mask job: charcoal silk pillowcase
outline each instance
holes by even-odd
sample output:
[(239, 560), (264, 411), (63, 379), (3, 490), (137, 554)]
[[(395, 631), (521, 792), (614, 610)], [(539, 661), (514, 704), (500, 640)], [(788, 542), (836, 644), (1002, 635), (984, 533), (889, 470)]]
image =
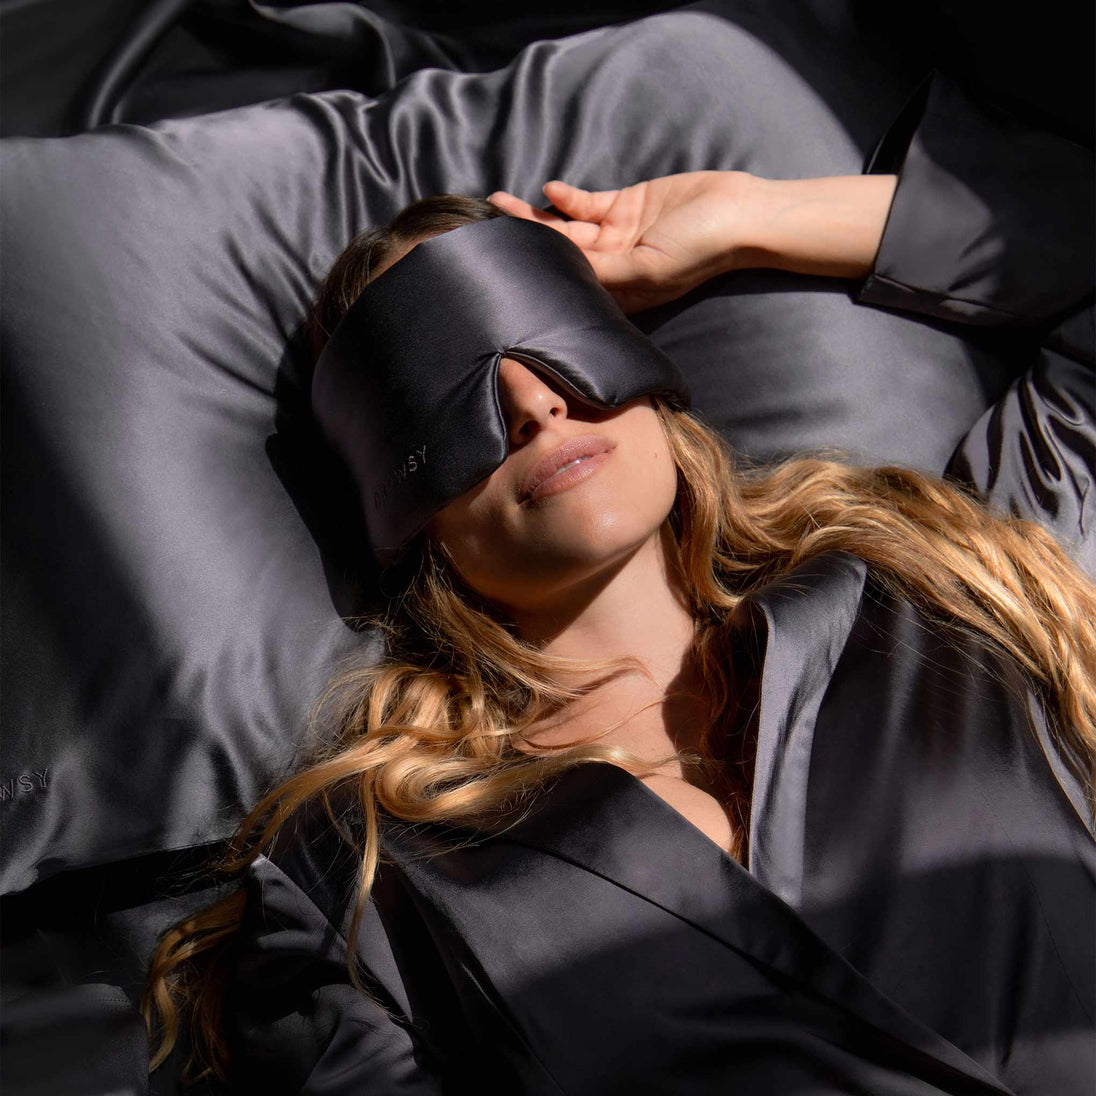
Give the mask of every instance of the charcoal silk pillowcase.
[[(307, 413), (308, 367), (299, 328), (319, 280), (349, 238), (423, 195), (445, 192), (482, 196), (502, 187), (540, 204), (540, 183), (556, 176), (589, 188), (609, 188), (679, 171), (736, 168), (778, 178), (858, 173), (910, 90), (870, 58), (848, 31), (825, 31), (797, 11), (768, 15), (764, 42), (743, 23), (750, 6), (724, 2), (532, 45), (497, 73), (416, 72), (376, 101), (351, 92), (321, 93), (145, 127), (117, 125), (67, 139), (7, 141), (3, 154), (4, 700), (2, 890), (11, 893), (57, 871), (224, 838), (248, 806), (307, 751), (306, 711), (337, 659), (364, 644), (379, 654), (377, 637), (351, 631), (339, 616), (369, 601), (368, 561), (346, 484), (315, 447)], [(923, 322), (854, 304), (844, 283), (758, 270), (716, 279), (683, 300), (636, 318), (687, 375), (697, 408), (752, 460), (830, 446), (865, 461), (896, 461), (940, 472), (962, 434), (1012, 378), (1006, 352), (932, 319)]]

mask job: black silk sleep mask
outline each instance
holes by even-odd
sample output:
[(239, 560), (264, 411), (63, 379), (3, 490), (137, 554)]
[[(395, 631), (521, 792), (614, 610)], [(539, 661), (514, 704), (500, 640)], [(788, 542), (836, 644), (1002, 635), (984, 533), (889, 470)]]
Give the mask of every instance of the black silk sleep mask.
[(645, 394), (662, 394), (681, 407), (690, 405), (689, 387), (675, 364), (630, 322), (598, 279), (579, 247), (552, 227), (503, 215), (463, 226), (423, 241), (368, 285), (336, 328), (319, 357), (312, 384), (313, 411), (324, 435), (352, 472), (359, 486), (372, 550), (382, 568), (391, 565), (432, 515), (494, 472), (509, 455), (508, 429), (496, 390), (500, 359), (508, 356), (551, 374), (568, 393), (595, 407), (613, 408)]

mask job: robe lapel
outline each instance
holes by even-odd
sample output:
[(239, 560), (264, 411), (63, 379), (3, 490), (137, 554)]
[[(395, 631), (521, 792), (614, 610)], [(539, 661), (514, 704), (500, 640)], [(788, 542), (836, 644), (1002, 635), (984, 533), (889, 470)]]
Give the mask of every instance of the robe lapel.
[(818, 936), (789, 903), (798, 900), (802, 882), (804, 807), (812, 731), (821, 699), (856, 616), (866, 577), (863, 563), (837, 552), (798, 569), (752, 599), (767, 623), (751, 833), (750, 870), (737, 863), (696, 827), (638, 779), (618, 766), (591, 761), (568, 772), (543, 794), (533, 813), (495, 839), (527, 845), (563, 858), (645, 898), (744, 955), (791, 980), (989, 1093), (1007, 1094), (1011, 1091), (959, 1048), (886, 996)]
[(810, 929), (798, 914), (653, 791), (625, 770), (609, 763), (589, 762), (569, 771), (543, 795), (540, 810), (493, 840), (525, 845), (562, 858), (654, 903), (745, 956), (773, 970), (963, 1078), (982, 1086), (974, 1090), (1010, 1096), (1010, 1090), (949, 1041), (920, 1022), (872, 985)]
[(757, 880), (793, 907), (800, 908), (803, 893), (808, 791), (816, 720), (823, 699), (858, 614), (867, 576), (866, 564), (850, 555), (835, 552), (811, 561), (747, 599), (765, 636), (763, 663), (759, 668), (760, 698), (755, 736), (757, 744), (751, 800), (748, 869)]

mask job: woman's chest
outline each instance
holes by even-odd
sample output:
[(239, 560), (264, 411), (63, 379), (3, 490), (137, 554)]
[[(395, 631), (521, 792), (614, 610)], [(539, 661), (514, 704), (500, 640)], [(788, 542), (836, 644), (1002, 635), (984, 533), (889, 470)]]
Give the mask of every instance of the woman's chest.
[(696, 785), (679, 778), (656, 774), (640, 778), (641, 782), (729, 855), (733, 855), (736, 833), (735, 824), (729, 811), (715, 794)]

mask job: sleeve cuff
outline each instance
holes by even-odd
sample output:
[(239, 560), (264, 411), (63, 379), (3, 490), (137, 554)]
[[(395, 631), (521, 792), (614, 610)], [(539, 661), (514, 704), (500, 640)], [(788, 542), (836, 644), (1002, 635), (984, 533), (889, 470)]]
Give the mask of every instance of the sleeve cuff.
[(1053, 319), (1072, 309), (1092, 289), (1094, 264), (1093, 161), (1090, 151), (1060, 136), (1034, 128), (995, 108), (978, 105), (950, 78), (935, 70), (921, 82), (873, 153), (865, 173), (897, 173), (898, 182), (873, 270), (854, 296), (859, 303), (900, 309), (974, 325), (1030, 325)]

